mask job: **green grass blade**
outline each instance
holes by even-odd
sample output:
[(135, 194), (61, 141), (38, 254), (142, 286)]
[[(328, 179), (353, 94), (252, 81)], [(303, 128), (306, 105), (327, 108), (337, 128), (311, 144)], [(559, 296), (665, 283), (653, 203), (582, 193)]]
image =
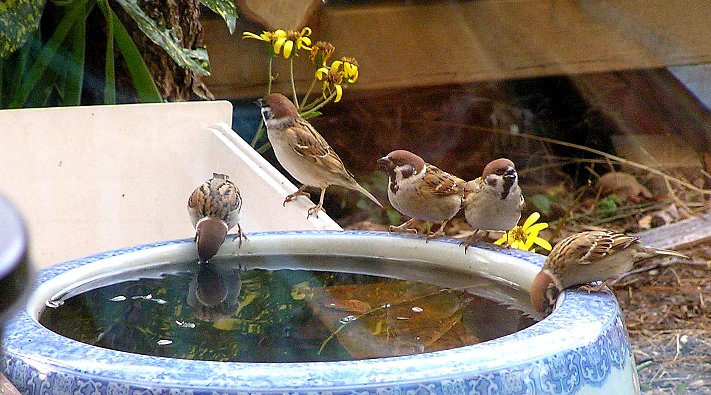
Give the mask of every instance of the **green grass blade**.
[(74, 25), (84, 9), (83, 7), (76, 7), (69, 10), (64, 16), (54, 31), (50, 39), (43, 47), (28, 72), (16, 94), (11, 101), (10, 107), (16, 108), (22, 106), (30, 95), (38, 81), (45, 71), (55, 55), (60, 45), (67, 36), (69, 32)]
[(159, 26), (157, 22), (148, 16), (139, 6), (137, 0), (116, 0), (133, 19), (137, 24), (140, 30), (151, 40), (156, 44), (163, 48), (170, 57), (180, 66), (184, 68), (188, 68), (204, 76), (210, 75), (209, 57), (205, 48), (189, 49), (181, 47), (179, 40), (172, 29), (166, 29)]
[(74, 27), (66, 45), (67, 49), (66, 68), (66, 72), (58, 77), (63, 80), (63, 85), (60, 89), (63, 94), (63, 99), (60, 105), (69, 106), (81, 105), (81, 100), (84, 74), (86, 46), (86, 18), (93, 7), (93, 4), (80, 3), (71, 7), (81, 7), (83, 16), (78, 20)]
[(234, 34), (236, 27), (236, 22), (238, 18), (237, 8), (233, 0), (200, 0), (200, 3), (222, 17), (226, 23), (228, 27), (230, 34)]
[(136, 89), (137, 95), (140, 102), (162, 102), (163, 100), (147, 67), (138, 49), (126, 29), (110, 7), (100, 1), (99, 5), (106, 18), (111, 21), (115, 42), (126, 64)]
[[(116, 89), (115, 66), (115, 59), (114, 55), (115, 51), (114, 42), (115, 38), (113, 24), (111, 18), (107, 18), (107, 35), (105, 59), (105, 69), (104, 90), (103, 94), (104, 100), (104, 104), (116, 104)], [(100, 0), (99, 3), (103, 10), (107, 10), (110, 8), (107, 0)], [(109, 11), (105, 11), (104, 15), (110, 15)]]

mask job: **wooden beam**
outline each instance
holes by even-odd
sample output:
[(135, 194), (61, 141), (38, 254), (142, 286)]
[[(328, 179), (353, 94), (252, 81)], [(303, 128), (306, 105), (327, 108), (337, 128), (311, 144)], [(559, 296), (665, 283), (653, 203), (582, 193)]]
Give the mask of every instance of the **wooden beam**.
[(644, 245), (652, 246), (657, 248), (676, 249), (688, 248), (703, 243), (711, 242), (711, 212), (705, 214), (659, 227), (635, 234)]
[[(351, 89), (386, 89), (553, 75), (587, 73), (642, 68), (656, 68), (674, 65), (711, 63), (711, 31), (708, 27), (711, 20), (711, 3), (707, 0), (614, 0), (601, 1), (480, 0), (445, 2), (409, 2), (394, 4), (374, 4), (347, 6), (327, 5), (320, 8), (312, 39), (331, 41), (337, 48), (336, 57), (353, 56), (360, 62), (360, 80)], [(255, 40), (242, 40), (240, 33), (230, 37), (222, 20), (205, 20), (205, 43), (210, 51), (213, 76), (206, 80), (212, 92), (220, 98), (254, 97), (263, 95), (266, 88), (266, 63), (264, 48)], [(299, 86), (310, 85), (313, 70), (299, 74)], [(260, 32), (263, 27), (242, 20), (241, 29)], [(276, 89), (286, 90), (287, 85), (276, 85)]]

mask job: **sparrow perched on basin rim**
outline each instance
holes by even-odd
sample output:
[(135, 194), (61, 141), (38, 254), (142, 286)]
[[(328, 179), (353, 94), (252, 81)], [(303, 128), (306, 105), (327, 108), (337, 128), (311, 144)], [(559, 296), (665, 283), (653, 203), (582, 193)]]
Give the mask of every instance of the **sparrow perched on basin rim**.
[(482, 176), (466, 183), (463, 204), (462, 204), (467, 222), (475, 229), (474, 234), (464, 242), (465, 248), (477, 241), (477, 234), (479, 230), (490, 231), (508, 231), (515, 227), (520, 219), (524, 198), (518, 183), (518, 175), (513, 162), (506, 158), (499, 158), (488, 163), (483, 170)]
[(378, 160), (378, 164), (387, 172), (389, 178), (388, 193), (388, 198), (392, 206), (399, 212), (412, 218), (399, 226), (390, 226), (390, 232), (417, 232), (409, 227), (414, 220), (420, 220), (440, 223), (438, 230), (427, 237), (432, 238), (444, 235), (444, 228), (448, 221), (458, 213), (461, 207), (465, 181), (442, 170), (426, 162), (417, 155), (405, 150), (395, 150)]
[[(542, 312), (549, 308), (554, 302), (559, 292), (569, 287), (598, 281), (617, 280), (634, 268), (639, 267), (645, 260), (663, 255), (686, 259), (690, 259), (685, 255), (674, 251), (643, 246), (637, 238), (607, 230), (593, 230), (573, 234), (558, 242), (550, 252), (541, 270), (535, 277), (531, 287), (530, 295), (532, 304), (535, 309)], [(598, 287), (591, 287), (591, 289), (600, 290), (604, 283)]]
[(328, 186), (337, 185), (358, 191), (366, 196), (380, 207), (380, 202), (369, 192), (356, 182), (353, 176), (345, 167), (341, 159), (312, 125), (300, 116), (297, 109), (291, 101), (282, 94), (273, 93), (255, 101), (260, 108), (266, 126), (268, 138), (278, 161), (295, 179), (303, 184), (298, 190), (285, 198), (284, 204), (301, 195), (309, 196), (304, 190), (308, 186), (316, 187), (321, 189), (319, 203), (309, 209), (307, 217), (322, 210), (325, 191)]
[(236, 185), (231, 181), (227, 175), (219, 173), (213, 173), (213, 177), (194, 190), (188, 200), (188, 211), (193, 225), (196, 230), (195, 240), (200, 259), (206, 261), (215, 255), (226, 238), (228, 231), (236, 225), (238, 229), (236, 237), (240, 238), (240, 247), (243, 239), (247, 238), (239, 223), (242, 204), (242, 200), (240, 192)]

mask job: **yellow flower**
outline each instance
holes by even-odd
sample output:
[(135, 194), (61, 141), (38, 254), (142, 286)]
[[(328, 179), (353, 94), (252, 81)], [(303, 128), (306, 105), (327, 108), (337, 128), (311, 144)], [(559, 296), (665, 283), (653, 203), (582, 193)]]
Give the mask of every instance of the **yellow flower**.
[(549, 251), (552, 249), (551, 244), (546, 240), (538, 236), (539, 232), (548, 227), (548, 223), (536, 223), (540, 218), (540, 214), (537, 212), (533, 212), (526, 220), (522, 226), (516, 226), (493, 243), (500, 245), (507, 241), (511, 247), (527, 251), (534, 251), (534, 244), (535, 244)]
[(323, 97), (327, 98), (332, 95), (335, 90), (336, 96), (334, 102), (340, 101), (342, 94), (342, 85), (344, 74), (340, 69), (341, 61), (334, 61), (330, 68), (326, 67), (322, 67), (316, 70), (315, 75), (316, 78), (323, 81)]
[(358, 63), (355, 58), (349, 57), (344, 57), (340, 60), (343, 66), (343, 71), (345, 76), (348, 80), (349, 83), (355, 83), (358, 78)]
[(299, 33), (293, 30), (285, 31), (280, 29), (275, 31), (274, 34), (278, 36), (274, 44), (274, 49), (276, 54), (279, 54), (283, 47), (283, 56), (287, 59), (291, 57), (291, 55), (295, 53), (294, 48), (297, 50), (303, 48), (310, 51), (311, 39), (308, 37), (312, 31), (309, 27), (304, 27)]
[(327, 42), (322, 41), (318, 41), (311, 47), (311, 51), (310, 58), (315, 65), (320, 66), (326, 66), (328, 60), (335, 51), (335, 47), (331, 44)]
[(274, 56), (278, 54), (276, 42), (282, 37), (286, 37), (286, 33), (282, 30), (278, 30), (274, 32), (268, 31), (263, 31), (262, 34), (257, 35), (257, 34), (250, 32), (243, 32), (243, 39), (249, 38), (267, 42), (270, 43), (270, 56)]

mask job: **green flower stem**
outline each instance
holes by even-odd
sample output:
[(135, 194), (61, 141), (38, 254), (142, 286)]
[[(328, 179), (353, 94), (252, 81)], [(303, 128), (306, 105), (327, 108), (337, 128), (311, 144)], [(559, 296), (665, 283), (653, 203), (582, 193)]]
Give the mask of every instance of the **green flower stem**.
[(261, 118), (259, 126), (250, 144), (253, 148), (257, 146), (256, 145), (264, 135), (265, 131), (266, 131), (263, 118), (262, 120)]
[(294, 74), (294, 68), (293, 63), (294, 56), (291, 56), (289, 60), (290, 72), (290, 79), (293, 97), (294, 104), (298, 109), (299, 107), (299, 103), (298, 98), (296, 92)]
[(331, 101), (336, 96), (336, 92), (334, 91), (329, 97), (314, 107), (306, 111), (301, 114), (303, 117), (303, 115), (318, 111), (321, 108)]
[(305, 95), (302, 100), (302, 103), (307, 103), (307, 101), (315, 86), (317, 80), (314, 76), (314, 78)]
[(268, 65), (268, 81), (267, 94), (270, 94), (271, 92), (273, 78), (272, 69), (273, 61), (274, 57), (270, 55)]

